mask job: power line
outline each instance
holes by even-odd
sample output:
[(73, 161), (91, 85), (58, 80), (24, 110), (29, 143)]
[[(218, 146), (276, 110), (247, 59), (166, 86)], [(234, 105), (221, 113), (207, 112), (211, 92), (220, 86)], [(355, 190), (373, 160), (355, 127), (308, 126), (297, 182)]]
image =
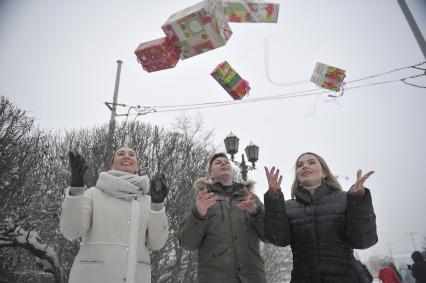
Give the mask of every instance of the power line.
[[(160, 113), (180, 111), (201, 109), (212, 108), (258, 102), (275, 100), (288, 99), (297, 97), (317, 95), (334, 93), (334, 92), (327, 90), (315, 88), (313, 89), (291, 92), (278, 95), (233, 101), (226, 101), (210, 102), (190, 104), (167, 105), (145, 106), (138, 105), (134, 106), (120, 103), (115, 105), (123, 107), (129, 108), (128, 115), (125, 114), (121, 116), (128, 116), (132, 109), (136, 111), (135, 115), (138, 116), (153, 113)], [(392, 70), (364, 77), (347, 82), (344, 87), (344, 91), (375, 86), (393, 83), (396, 82), (402, 82), (408, 85), (423, 88), (425, 86), (420, 86), (407, 82), (407, 80), (416, 78), (426, 76), (426, 69), (420, 68), (419, 66), (426, 64), (426, 61), (417, 64), (404, 67), (396, 68)], [(399, 71), (405, 70), (406, 69), (413, 69), (425, 71), (425, 73), (408, 76), (401, 78), (383, 81), (375, 82), (359, 85), (347, 87), (347, 85), (366, 80), (383, 76)], [(337, 95), (332, 97), (338, 97)]]

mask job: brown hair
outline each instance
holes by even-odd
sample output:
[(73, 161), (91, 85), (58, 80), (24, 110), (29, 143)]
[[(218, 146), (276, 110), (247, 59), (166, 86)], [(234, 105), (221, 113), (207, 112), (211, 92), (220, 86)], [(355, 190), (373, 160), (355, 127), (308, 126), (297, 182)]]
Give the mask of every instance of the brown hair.
[(220, 158), (218, 157), (223, 157), (229, 160), (226, 153), (222, 152), (214, 154), (210, 159), (209, 162), (208, 172), (212, 171), (211, 170), (212, 165), (215, 159)]
[(300, 155), (296, 160), (295, 173), (295, 177), (293, 183), (291, 187), (291, 195), (293, 199), (296, 191), (300, 185), (299, 181), (297, 180), (297, 176), (296, 172), (297, 168), (297, 163), (301, 157), (307, 154), (309, 154), (315, 156), (318, 160), (320, 164), (325, 175), (323, 182), (327, 183), (332, 189), (338, 191), (342, 190), (342, 188), (335, 176), (332, 173), (329, 167), (323, 158), (317, 154), (310, 152), (305, 152)]

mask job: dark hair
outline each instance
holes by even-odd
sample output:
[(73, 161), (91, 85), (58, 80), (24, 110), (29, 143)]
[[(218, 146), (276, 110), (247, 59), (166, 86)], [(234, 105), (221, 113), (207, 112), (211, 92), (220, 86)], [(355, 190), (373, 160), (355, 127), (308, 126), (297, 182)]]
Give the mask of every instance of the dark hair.
[(227, 159), (228, 159), (227, 154), (223, 152), (222, 152), (214, 154), (210, 159), (209, 162), (208, 172), (212, 171), (211, 170), (212, 165), (215, 159), (220, 158), (218, 157), (223, 157)]

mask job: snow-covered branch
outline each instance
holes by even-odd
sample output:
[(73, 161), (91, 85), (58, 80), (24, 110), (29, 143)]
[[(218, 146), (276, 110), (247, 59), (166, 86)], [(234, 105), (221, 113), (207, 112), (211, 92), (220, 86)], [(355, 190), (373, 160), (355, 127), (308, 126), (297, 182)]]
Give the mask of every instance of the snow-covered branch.
[(17, 247), (26, 249), (36, 257), (37, 266), (44, 271), (51, 273), (54, 275), (58, 282), (60, 282), (60, 266), (57, 254), (53, 247), (48, 244), (42, 243), (38, 232), (30, 229), (28, 230), (24, 229), (10, 218), (6, 218), (0, 225), (0, 249), (6, 247)]

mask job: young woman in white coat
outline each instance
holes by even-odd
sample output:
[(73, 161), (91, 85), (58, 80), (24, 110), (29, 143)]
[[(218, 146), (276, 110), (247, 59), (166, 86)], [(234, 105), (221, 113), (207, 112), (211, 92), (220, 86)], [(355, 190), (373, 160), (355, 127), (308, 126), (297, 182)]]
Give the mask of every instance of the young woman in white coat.
[(151, 274), (149, 249), (156, 250), (163, 248), (168, 236), (168, 223), (163, 202), (168, 192), (164, 176), (156, 176), (150, 181), (147, 176), (139, 176), (139, 165), (135, 153), (132, 149), (124, 147), (118, 149), (114, 154), (110, 171), (100, 173), (96, 186), (86, 190), (83, 183), (83, 177), (87, 169), (84, 159), (78, 154), (69, 153), (69, 158), (71, 169), (71, 185), (66, 189), (60, 221), (60, 229), (64, 236), (71, 240), (82, 237), (81, 247), (74, 261), (69, 277), (69, 283), (124, 282), (128, 283), (141, 282), (146, 283), (151, 282)]

